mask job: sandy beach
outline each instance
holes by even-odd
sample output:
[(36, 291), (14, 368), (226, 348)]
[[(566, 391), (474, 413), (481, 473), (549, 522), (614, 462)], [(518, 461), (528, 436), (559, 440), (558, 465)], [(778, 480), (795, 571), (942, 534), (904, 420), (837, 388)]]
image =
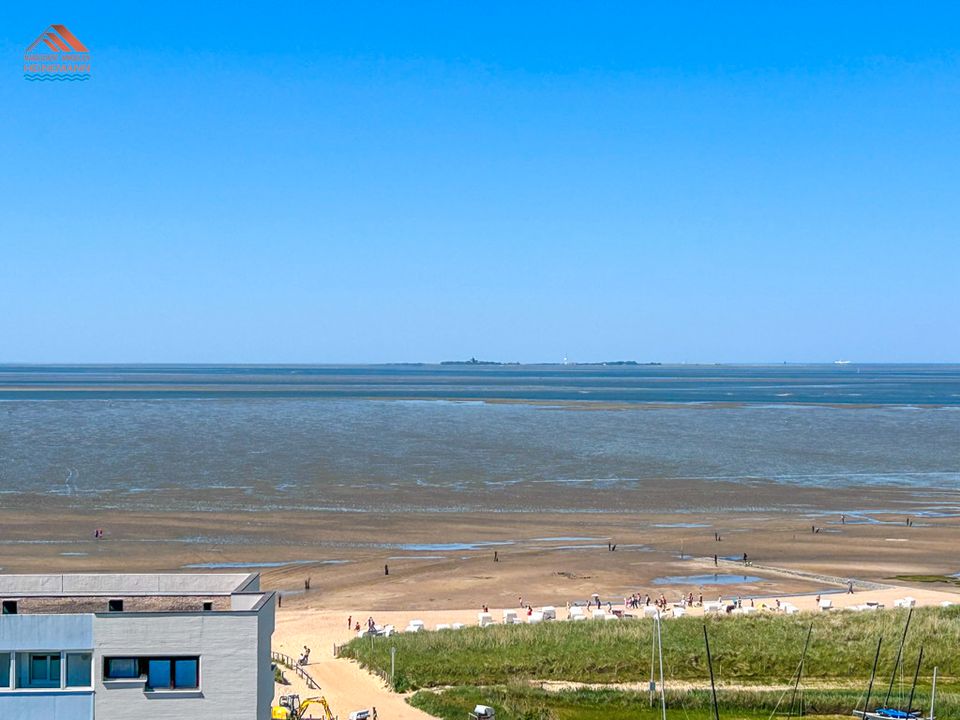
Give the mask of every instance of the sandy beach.
[[(345, 608), (339, 611), (331, 610), (280, 609), (273, 643), (275, 650), (297, 658), (305, 645), (311, 649), (310, 663), (304, 668), (321, 687), (335, 714), (343, 717), (351, 711), (376, 706), (380, 716), (406, 720), (427, 720), (431, 716), (406, 704), (404, 695), (395, 693), (381, 680), (358, 666), (355, 662), (334, 657), (334, 647), (355, 637), (356, 633), (348, 628), (347, 621), (364, 623), (371, 616), (379, 626), (392, 625), (401, 630), (412, 620), (422, 620), (427, 631), (433, 631), (438, 624), (462, 623), (469, 626), (477, 623), (477, 608), (454, 608), (421, 610), (371, 610), (356, 608)], [(898, 600), (908, 596), (913, 598), (918, 606), (933, 606), (945, 603), (960, 603), (960, 593), (900, 586), (828, 595), (836, 612), (844, 612), (843, 608), (868, 603), (876, 603), (889, 608)], [(318, 691), (308, 688), (303, 680), (290, 671), (285, 673), (291, 685), (277, 685), (277, 696), (297, 692), (303, 697), (316, 696)], [(790, 601), (802, 612), (818, 612), (815, 593), (790, 597)], [(562, 622), (568, 615), (564, 602), (556, 600), (557, 604), (557, 619)], [(490, 612), (497, 622), (502, 621), (504, 607), (490, 607)], [(700, 616), (704, 610), (699, 607), (690, 607), (687, 613)], [(553, 690), (572, 683), (553, 683)], [(650, 622), (641, 618), (619, 622)], [(647, 689), (638, 687), (623, 687), (618, 689)], [(512, 606), (519, 613), (522, 620), (524, 612)]]

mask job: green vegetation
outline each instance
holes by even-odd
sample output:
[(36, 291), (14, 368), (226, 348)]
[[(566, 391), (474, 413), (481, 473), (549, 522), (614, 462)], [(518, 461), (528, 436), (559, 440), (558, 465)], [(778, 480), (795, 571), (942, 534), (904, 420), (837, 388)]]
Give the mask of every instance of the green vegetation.
[[(497, 707), (499, 720), (657, 720), (656, 710), (650, 710), (648, 693), (614, 689), (574, 689), (554, 691), (537, 687), (538, 680), (584, 683), (645, 683), (650, 677), (653, 622), (640, 619), (622, 622), (543, 623), (397, 635), (387, 639), (352, 641), (341, 652), (386, 678), (390, 670), (390, 646), (397, 649), (394, 688), (400, 691), (442, 687), (437, 692), (419, 691), (409, 702), (444, 720), (463, 720), (476, 703)], [(708, 624), (722, 718), (770, 718), (777, 706), (784, 716), (791, 698), (785, 691), (797, 668), (807, 629), (812, 623), (813, 633), (805, 664), (802, 692), (805, 714), (848, 716), (863, 700), (879, 636), (884, 638), (874, 698), (879, 703), (885, 694), (907, 613), (903, 609), (866, 613), (823, 613), (791, 616), (767, 615), (731, 617), (683, 618), (664, 622), (662, 628), (667, 701), (671, 713), (683, 712), (684, 720), (710, 720), (711, 706), (701, 624)], [(927, 706), (933, 666), (939, 666), (937, 711), (941, 717), (960, 716), (960, 606), (915, 609), (892, 700), (905, 703), (920, 646), (924, 646), (924, 660), (914, 706)]]
[[(515, 625), (398, 635), (373, 642), (354, 640), (342, 649), (342, 654), (381, 674), (389, 673), (391, 645), (397, 648), (397, 688), (410, 689), (462, 685), (470, 686), (503, 685), (516, 680), (565, 680), (596, 683), (642, 682), (650, 676), (651, 621), (639, 619), (620, 622), (555, 622), (536, 625)], [(765, 615), (706, 618), (717, 680), (742, 684), (787, 682), (795, 672), (808, 625), (814, 627), (805, 670), (808, 677), (863, 684), (869, 677), (878, 637), (885, 637), (880, 663), (881, 672), (890, 672), (907, 611), (894, 610), (865, 613), (826, 613), (786, 616)], [(915, 610), (905, 653), (907, 666), (914, 662), (920, 645), (925, 647), (924, 667), (927, 674), (936, 665), (944, 679), (960, 676), (960, 606), (945, 608), (923, 608)], [(662, 623), (665, 673), (668, 680), (705, 681), (708, 676), (700, 618), (682, 618)]]
[(960, 586), (960, 577), (945, 575), (898, 575), (891, 579), (902, 581), (909, 582), (932, 583), (945, 583)]
[[(467, 714), (477, 704), (489, 705), (497, 709), (497, 720), (659, 720), (659, 707), (650, 708), (648, 693), (605, 690), (575, 690), (554, 692), (514, 684), (485, 688), (456, 688), (437, 692), (419, 691), (410, 699), (411, 704), (443, 720), (466, 720)], [(722, 719), (768, 720), (775, 710), (785, 717), (791, 696), (780, 691), (719, 691), (718, 702)], [(802, 697), (804, 715), (850, 717), (851, 709), (863, 701), (862, 693), (854, 690), (805, 690), (797, 696)], [(686, 720), (712, 720), (712, 709), (709, 691), (667, 692), (668, 715)], [(960, 709), (957, 694), (939, 696), (936, 713), (942, 717), (955, 717)], [(925, 707), (929, 692), (928, 687), (916, 697)]]

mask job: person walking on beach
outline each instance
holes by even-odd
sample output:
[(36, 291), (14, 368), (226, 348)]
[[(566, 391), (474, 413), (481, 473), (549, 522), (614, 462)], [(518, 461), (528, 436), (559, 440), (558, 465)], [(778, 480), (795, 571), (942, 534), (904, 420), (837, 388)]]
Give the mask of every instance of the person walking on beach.
[(853, 580), (849, 580), (848, 583), (848, 594), (854, 594), (854, 584)]
[(352, 615), (350, 615), (349, 617), (348, 615), (348, 620), (347, 624), (348, 630), (352, 627)]
[(378, 720), (378, 716), (376, 706), (372, 707), (372, 720)]
[(845, 525), (845, 514), (841, 514), (841, 524), (844, 525)]
[(494, 553), (494, 562), (499, 562), (498, 553), (499, 552), (495, 550)]
[(748, 555), (745, 551), (743, 554), (743, 564), (746, 566), (748, 563)]
[(384, 572), (385, 576), (388, 576), (389, 574), (389, 568), (387, 564), (385, 564), (384, 567)]

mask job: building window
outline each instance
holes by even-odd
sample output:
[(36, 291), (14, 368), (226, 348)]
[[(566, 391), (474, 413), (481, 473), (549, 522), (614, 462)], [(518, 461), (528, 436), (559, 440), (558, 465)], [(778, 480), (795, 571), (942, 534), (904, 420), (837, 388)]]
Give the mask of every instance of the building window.
[(203, 604), (203, 611), (212, 611), (213, 609), (213, 602), (211, 601), (204, 601)]
[(0, 689), (9, 689), (10, 687), (11, 653), (0, 653)]
[(138, 659), (133, 657), (109, 657), (104, 659), (104, 680), (121, 679), (135, 679), (141, 676)]
[(149, 658), (147, 687), (151, 689), (197, 689), (199, 685), (199, 657), (174, 657), (172, 658)]
[(61, 684), (61, 657), (59, 653), (17, 653), (17, 687), (24, 688), (59, 688)]
[(66, 658), (67, 675), (66, 678), (66, 687), (92, 687), (92, 682), (91, 672), (92, 664), (92, 655), (89, 653), (67, 653)]
[(122, 612), (124, 608), (124, 603), (123, 599), (110, 599), (108, 602), (108, 612)]
[(146, 678), (145, 688), (161, 690), (180, 689), (199, 689), (199, 657), (112, 657), (104, 658), (104, 680), (139, 678)]
[(18, 614), (18, 604), (16, 600), (3, 600), (2, 603), (2, 615), (14, 614)]

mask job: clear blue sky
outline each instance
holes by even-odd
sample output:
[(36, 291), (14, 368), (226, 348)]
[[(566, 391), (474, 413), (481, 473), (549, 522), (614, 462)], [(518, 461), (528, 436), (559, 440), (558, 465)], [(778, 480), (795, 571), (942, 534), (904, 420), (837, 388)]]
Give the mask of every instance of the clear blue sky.
[[(946, 3), (457, 3), (124, 3), (71, 2), (2, 3), (0, 29), (0, 361), (377, 362), (477, 357), (526, 361), (633, 359), (671, 361), (960, 361), (960, 3)], [(93, 79), (84, 83), (30, 83), (22, 78), (22, 51), (50, 23), (65, 23), (92, 51)]]

